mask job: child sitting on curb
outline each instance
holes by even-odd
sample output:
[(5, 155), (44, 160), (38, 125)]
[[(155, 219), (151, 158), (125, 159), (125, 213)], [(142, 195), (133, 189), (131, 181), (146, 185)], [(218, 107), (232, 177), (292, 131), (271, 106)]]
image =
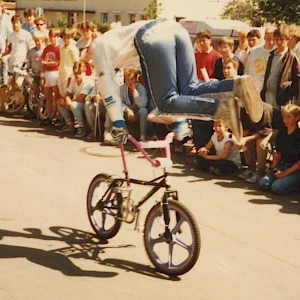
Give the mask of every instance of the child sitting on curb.
[[(241, 164), (241, 159), (239, 151), (235, 145), (237, 142), (235, 138), (232, 133), (228, 132), (221, 118), (214, 122), (214, 128), (213, 126), (214, 133), (211, 137), (210, 141), (206, 145), (205, 147), (201, 147), (198, 151), (198, 155), (197, 160), (199, 168), (214, 174), (218, 176), (225, 174), (232, 173), (238, 170), (238, 168)], [(209, 151), (214, 147), (217, 154), (213, 155), (209, 155)]]

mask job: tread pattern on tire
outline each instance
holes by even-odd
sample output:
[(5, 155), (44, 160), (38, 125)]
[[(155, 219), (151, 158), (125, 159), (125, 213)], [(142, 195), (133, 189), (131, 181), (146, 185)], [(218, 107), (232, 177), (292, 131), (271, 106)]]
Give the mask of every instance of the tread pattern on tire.
[(201, 244), (200, 230), (194, 217), (190, 210), (186, 206), (179, 202), (174, 200), (169, 200), (168, 204), (171, 209), (174, 208), (176, 212), (183, 213), (189, 221), (191, 230), (191, 234), (193, 235), (194, 245), (193, 254), (188, 258), (187, 262), (178, 268), (174, 268), (170, 269), (163, 265), (159, 264), (152, 253), (152, 249), (149, 249), (148, 242), (148, 238), (147, 234), (152, 230), (149, 231), (149, 226), (151, 226), (150, 222), (153, 217), (153, 213), (155, 215), (157, 211), (162, 209), (162, 203), (159, 203), (152, 207), (147, 216), (145, 221), (144, 238), (144, 244), (146, 252), (150, 260), (155, 267), (161, 272), (171, 276), (176, 276), (184, 274), (190, 270), (196, 263), (200, 254)]

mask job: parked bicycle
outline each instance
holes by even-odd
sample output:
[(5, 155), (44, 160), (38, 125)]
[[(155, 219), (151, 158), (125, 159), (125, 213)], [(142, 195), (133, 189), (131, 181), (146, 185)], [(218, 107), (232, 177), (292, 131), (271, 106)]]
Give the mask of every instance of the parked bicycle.
[[(194, 266), (198, 259), (200, 252), (201, 245), (200, 232), (196, 221), (190, 210), (178, 200), (178, 192), (171, 188), (168, 169), (172, 166), (170, 147), (174, 134), (170, 132), (164, 140), (144, 142), (137, 142), (131, 135), (129, 139), (150, 163), (154, 167), (159, 167), (163, 168), (163, 175), (148, 181), (130, 178), (127, 167), (124, 151), (124, 145), (120, 145), (125, 177), (121, 177), (102, 173), (97, 175), (90, 184), (87, 195), (87, 210), (90, 224), (100, 239), (108, 239), (113, 237), (119, 232), (122, 222), (131, 223), (135, 222), (135, 229), (139, 228), (140, 207), (156, 193), (160, 188), (165, 188), (163, 195), (150, 210), (146, 217), (144, 225), (144, 243), (147, 255), (152, 263), (160, 272), (173, 276), (181, 275), (187, 272)], [(133, 185), (139, 185), (153, 187), (137, 204), (132, 198)], [(165, 148), (165, 157), (153, 159), (145, 152), (146, 148)]]
[(14, 70), (13, 78), (7, 88), (7, 89), (2, 98), (2, 107), (4, 112), (11, 115), (15, 114), (21, 111), (26, 104), (27, 111), (35, 115), (40, 119), (45, 119), (45, 105), (44, 94), (41, 88), (36, 94), (32, 88), (33, 76), (25, 70), (15, 67)]

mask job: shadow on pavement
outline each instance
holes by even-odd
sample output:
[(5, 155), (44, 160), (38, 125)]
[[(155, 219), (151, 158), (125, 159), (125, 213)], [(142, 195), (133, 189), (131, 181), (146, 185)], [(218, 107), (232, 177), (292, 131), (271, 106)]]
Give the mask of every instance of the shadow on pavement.
[(0, 243), (0, 259), (11, 258), (19, 258), (23, 257), (32, 262), (45, 267), (58, 271), (67, 276), (84, 276), (105, 278), (117, 276), (118, 272), (103, 272), (99, 271), (83, 270), (75, 265), (69, 258), (78, 258), (90, 260), (97, 262), (98, 264), (117, 268), (160, 279), (165, 279), (175, 281), (180, 279), (176, 277), (169, 277), (156, 271), (154, 268), (129, 261), (114, 259), (109, 259), (101, 260), (100, 254), (105, 253), (104, 249), (117, 248), (122, 248), (135, 247), (131, 245), (108, 246), (107, 240), (99, 240), (94, 234), (76, 229), (65, 227), (56, 226), (49, 229), (56, 235), (44, 235), (40, 229), (36, 228), (24, 228), (22, 232), (0, 229), (0, 241), (5, 237), (11, 237), (63, 242), (66, 244), (66, 247), (50, 250), (46, 250), (21, 246), (9, 245)]
[[(296, 214), (300, 215), (300, 196), (299, 191), (288, 195), (278, 195), (271, 192), (259, 190), (258, 185), (254, 183), (248, 183), (240, 179), (236, 178), (231, 181), (222, 181), (216, 182), (216, 184), (226, 188), (237, 188), (245, 190), (245, 195), (252, 195), (258, 197), (253, 199), (248, 200), (251, 204), (266, 205), (277, 205), (282, 207), (278, 211), (282, 213), (292, 214)], [(260, 199), (261, 196), (264, 199)]]

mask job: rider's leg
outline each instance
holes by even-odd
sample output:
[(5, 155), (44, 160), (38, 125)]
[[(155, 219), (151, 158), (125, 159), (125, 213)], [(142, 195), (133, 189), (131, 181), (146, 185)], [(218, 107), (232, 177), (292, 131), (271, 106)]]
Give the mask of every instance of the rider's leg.
[[(173, 22), (161, 21), (154, 21), (147, 24), (138, 31), (135, 38), (135, 45), (140, 57), (144, 78), (151, 96), (161, 113), (166, 114), (180, 115), (192, 118), (213, 119), (218, 111), (220, 116), (219, 99), (225, 101), (231, 99), (228, 104), (221, 107), (223, 109), (236, 109), (234, 98), (234, 80), (204, 83), (197, 80), (196, 70), (193, 50), (187, 32), (180, 25)], [(237, 136), (241, 136), (240, 126), (233, 128), (231, 127), (238, 123), (236, 119), (230, 126)], [(231, 119), (239, 114), (232, 112)], [(256, 99), (261, 102), (260, 97)], [(243, 88), (248, 87), (243, 84)], [(258, 111), (258, 116), (262, 113)]]

